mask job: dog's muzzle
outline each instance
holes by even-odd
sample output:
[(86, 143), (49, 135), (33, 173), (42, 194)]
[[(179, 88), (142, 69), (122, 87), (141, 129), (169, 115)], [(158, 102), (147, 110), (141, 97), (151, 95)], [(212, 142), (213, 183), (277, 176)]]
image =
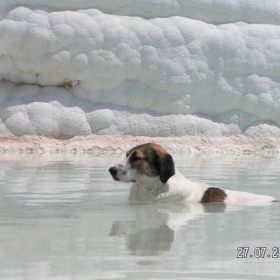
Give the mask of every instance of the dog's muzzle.
[[(115, 181), (130, 182), (136, 182), (136, 180), (134, 179), (125, 179), (126, 172), (122, 171), (121, 172), (118, 168), (114, 167), (111, 167), (109, 170), (110, 173)], [(117, 177), (120, 176), (120, 178)], [(117, 174), (120, 173), (119, 175)]]
[(111, 175), (115, 181), (120, 181), (117, 177), (118, 169), (115, 167), (111, 167), (109, 170), (109, 171)]

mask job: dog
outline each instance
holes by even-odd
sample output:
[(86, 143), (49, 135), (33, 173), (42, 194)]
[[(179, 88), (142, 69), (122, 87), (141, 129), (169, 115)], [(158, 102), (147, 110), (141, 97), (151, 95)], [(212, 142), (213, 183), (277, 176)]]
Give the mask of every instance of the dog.
[(214, 203), (237, 204), (262, 204), (275, 202), (277, 201), (273, 196), (261, 195), (245, 192), (230, 190), (226, 190), (203, 183), (190, 181), (181, 174), (175, 166), (172, 156), (166, 152), (162, 146), (152, 143), (147, 143), (135, 147), (129, 150), (126, 154), (126, 158), (124, 162), (117, 164), (109, 169), (109, 171), (114, 180), (124, 182), (133, 182), (128, 199), (131, 202), (143, 202), (145, 203), (161, 201), (173, 201), (187, 203)]

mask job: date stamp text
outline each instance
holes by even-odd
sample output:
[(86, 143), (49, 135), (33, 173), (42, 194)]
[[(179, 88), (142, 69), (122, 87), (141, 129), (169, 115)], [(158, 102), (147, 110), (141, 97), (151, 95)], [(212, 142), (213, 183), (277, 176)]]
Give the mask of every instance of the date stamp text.
[(270, 249), (269, 249), (266, 247), (257, 247), (253, 248), (247, 247), (238, 247), (237, 250), (237, 258), (276, 258), (280, 258), (280, 247), (274, 247)]

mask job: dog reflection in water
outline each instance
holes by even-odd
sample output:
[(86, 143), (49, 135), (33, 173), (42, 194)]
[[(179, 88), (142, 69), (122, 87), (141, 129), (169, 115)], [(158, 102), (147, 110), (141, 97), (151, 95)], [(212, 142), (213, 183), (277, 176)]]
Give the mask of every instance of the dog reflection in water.
[(120, 237), (125, 239), (126, 246), (132, 255), (145, 256), (156, 256), (163, 255), (165, 251), (169, 251), (174, 240), (177, 232), (183, 225), (187, 225), (188, 222), (208, 212), (223, 212), (225, 209), (225, 204), (207, 204), (209, 205), (195, 203), (187, 205), (179, 205), (167, 203), (165, 204), (131, 204), (130, 207), (132, 213), (133, 219), (132, 221), (116, 221), (112, 226), (109, 236)]

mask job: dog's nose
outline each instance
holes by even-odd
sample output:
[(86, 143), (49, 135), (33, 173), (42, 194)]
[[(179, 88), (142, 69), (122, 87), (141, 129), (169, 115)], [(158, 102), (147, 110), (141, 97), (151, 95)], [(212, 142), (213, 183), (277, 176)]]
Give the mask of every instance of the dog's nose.
[(111, 167), (109, 170), (109, 171), (112, 176), (116, 176), (117, 175), (117, 171), (118, 171), (116, 167)]

